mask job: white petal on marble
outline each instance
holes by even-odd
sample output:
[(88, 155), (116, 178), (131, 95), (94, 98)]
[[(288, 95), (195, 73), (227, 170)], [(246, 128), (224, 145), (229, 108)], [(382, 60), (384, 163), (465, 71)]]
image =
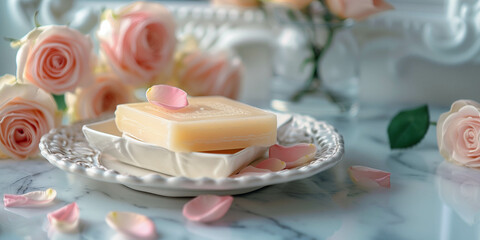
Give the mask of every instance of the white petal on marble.
[(105, 219), (106, 223), (112, 228), (127, 236), (128, 237), (136, 239), (157, 239), (158, 237), (155, 225), (152, 220), (147, 217), (143, 215), (131, 212), (121, 212), (113, 211), (108, 213)]
[(41, 207), (49, 204), (56, 198), (57, 192), (53, 189), (49, 188), (44, 191), (35, 191), (31, 192), (21, 195), (5, 194), (3, 199), (5, 207)]
[(390, 173), (376, 169), (368, 167), (362, 166), (351, 166), (348, 170), (350, 176), (353, 182), (362, 188), (371, 189), (378, 188), (376, 187), (390, 188)]
[(80, 216), (78, 205), (74, 202), (61, 208), (55, 211), (48, 214), (47, 217), (50, 223), (50, 228), (56, 230), (60, 232), (65, 232), (67, 233), (74, 232), (78, 229), (79, 219), (79, 214)]
[(221, 218), (226, 214), (230, 207), (233, 201), (233, 197), (231, 196), (202, 195), (201, 195), (186, 203), (183, 208), (183, 214), (188, 220), (198, 222), (212, 222), (217, 220)]

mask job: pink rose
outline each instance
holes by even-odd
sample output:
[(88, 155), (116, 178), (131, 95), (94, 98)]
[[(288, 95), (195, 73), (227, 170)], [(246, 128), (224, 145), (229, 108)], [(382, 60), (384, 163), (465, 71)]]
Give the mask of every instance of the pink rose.
[(179, 76), (180, 88), (184, 89), (189, 95), (198, 96), (215, 95), (219, 95), (234, 99), (238, 97), (242, 78), (243, 66), (239, 58), (232, 58), (225, 52), (205, 52), (195, 51), (185, 56), (182, 60)]
[(148, 84), (156, 77), (170, 69), (176, 44), (174, 20), (169, 11), (160, 4), (151, 2), (135, 2), (115, 12), (107, 10), (103, 15), (97, 35), (100, 42), (100, 48), (114, 72), (126, 83), (136, 85)]
[(229, 6), (245, 8), (252, 7), (258, 7), (260, 2), (258, 1), (260, 0), (211, 0), (212, 4), (218, 6)]
[(30, 84), (15, 83), (15, 76), (10, 75), (6, 75), (0, 78), (0, 151), (2, 154), (15, 159), (23, 159), (38, 154), (38, 146), (41, 137), (55, 127), (56, 123), (56, 119), (55, 114), (57, 106), (52, 96), (46, 92)]
[(292, 8), (299, 9), (303, 9), (307, 7), (313, 0), (270, 0), (272, 3), (284, 5), (288, 6)]
[(134, 101), (134, 89), (128, 86), (120, 80), (119, 80), (117, 76), (111, 73), (103, 73), (96, 76), (95, 84), (85, 88), (79, 88), (73, 93), (66, 93), (66, 103), (68, 107), (68, 114), (71, 121), (75, 121), (96, 118), (104, 114), (113, 113), (115, 110), (117, 105)]
[(480, 167), (480, 104), (474, 101), (468, 100), (458, 100), (452, 104), (450, 111), (441, 115), (438, 120), (437, 125), (437, 141), (440, 152), (443, 157), (448, 160), (464, 166), (473, 167)]
[(17, 77), (20, 82), (29, 82), (50, 93), (57, 94), (62, 94), (69, 91), (73, 91), (78, 86), (86, 86), (93, 82), (92, 74), (95, 58), (93, 51), (93, 46), (90, 38), (73, 29), (63, 26), (45, 26), (36, 28), (26, 35), (21, 41), (21, 46), (17, 54)]
[(393, 6), (386, 2), (382, 0), (326, 0), (326, 3), (331, 12), (343, 18), (350, 18), (360, 20), (367, 18), (367, 17), (376, 13), (388, 10), (393, 9)]

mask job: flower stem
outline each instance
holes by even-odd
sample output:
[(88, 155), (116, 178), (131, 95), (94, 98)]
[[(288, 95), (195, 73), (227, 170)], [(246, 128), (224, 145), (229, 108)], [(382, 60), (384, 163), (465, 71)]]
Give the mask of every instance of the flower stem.
[(37, 28), (41, 26), (41, 25), (38, 20), (38, 16), (39, 12), (38, 9), (36, 12), (35, 10), (34, 17), (34, 27)]
[[(311, 41), (311, 47), (313, 51), (313, 65), (314, 63), (313, 70), (311, 76), (302, 89), (300, 90), (291, 97), (291, 101), (297, 102), (301, 100), (305, 94), (314, 93), (321, 85), (322, 80), (321, 78), (321, 74), (319, 70), (319, 66), (322, 59), (328, 49), (331, 45), (335, 34), (336, 28), (326, 23), (327, 31), (327, 39), (324, 46), (320, 47), (315, 42), (314, 36), (312, 36)], [(327, 97), (331, 100), (331, 96), (327, 95)]]
[(65, 111), (67, 107), (66, 105), (65, 98), (64, 94), (59, 95), (53, 94), (52, 95), (57, 105), (57, 109), (60, 111)]
[(435, 121), (431, 121), (430, 120), (429, 125), (433, 126), (437, 126), (437, 122)]

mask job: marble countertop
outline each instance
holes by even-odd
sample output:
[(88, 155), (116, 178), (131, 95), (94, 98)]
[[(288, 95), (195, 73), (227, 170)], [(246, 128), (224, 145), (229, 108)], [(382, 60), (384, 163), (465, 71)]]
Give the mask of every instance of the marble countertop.
[[(444, 161), (437, 149), (435, 131), (431, 129), (422, 143), (412, 149), (401, 151), (389, 150), (386, 129), (389, 120), (399, 108), (369, 108), (363, 110), (356, 120), (326, 119), (344, 135), (346, 152), (343, 160), (333, 168), (309, 178), (263, 188), (251, 193), (235, 196), (232, 208), (221, 220), (210, 224), (200, 224), (189, 222), (182, 216), (182, 206), (192, 198), (169, 198), (135, 191), (121, 185), (101, 182), (66, 173), (42, 159), (20, 161), (0, 160), (0, 194), (20, 194), (53, 187), (58, 193), (55, 205), (47, 208), (24, 209), (16, 208), (0, 208), (0, 239), (46, 239), (50, 238), (73, 239), (109, 239), (120, 237), (103, 221), (109, 211), (130, 211), (146, 215), (154, 221), (160, 238), (171, 239), (306, 239), (476, 239), (480, 237), (478, 218), (480, 211), (480, 172), (450, 164)], [(365, 191), (356, 187), (349, 179), (346, 169), (352, 165), (363, 165), (391, 172), (391, 189)], [(81, 215), (80, 230), (77, 234), (48, 233), (46, 213), (74, 201), (79, 205)], [(438, 109), (431, 114), (434, 120), (445, 109)]]

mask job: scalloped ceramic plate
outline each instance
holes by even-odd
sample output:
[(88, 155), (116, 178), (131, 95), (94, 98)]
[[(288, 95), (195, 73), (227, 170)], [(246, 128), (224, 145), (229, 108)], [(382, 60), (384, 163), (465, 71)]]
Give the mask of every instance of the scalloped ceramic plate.
[(215, 178), (200, 178), (176, 177), (170, 176), (133, 166), (122, 162), (109, 154), (105, 154), (90, 146), (83, 133), (81, 124), (66, 126), (54, 129), (42, 137), (40, 144), (41, 154), (52, 164), (67, 172), (84, 176), (96, 180), (122, 184), (133, 189), (160, 195), (176, 197), (195, 196), (203, 194), (232, 195), (246, 193), (270, 185), (306, 178), (323, 171), (333, 166), (341, 160), (344, 152), (344, 145), (342, 136), (330, 125), (322, 121), (318, 121), (308, 116), (294, 115), (290, 121), (279, 128), (277, 136), (280, 144), (287, 145), (302, 142), (309, 142), (317, 145), (317, 152), (314, 160), (300, 167), (254, 176)]

